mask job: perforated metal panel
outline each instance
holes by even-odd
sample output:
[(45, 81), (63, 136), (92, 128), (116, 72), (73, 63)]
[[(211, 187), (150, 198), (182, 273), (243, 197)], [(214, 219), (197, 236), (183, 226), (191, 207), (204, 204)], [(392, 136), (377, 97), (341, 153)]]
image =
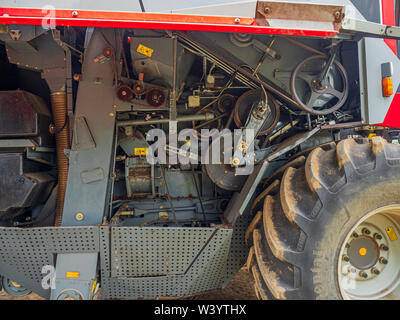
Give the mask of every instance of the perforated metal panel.
[(110, 269), (111, 271), (110, 264), (110, 228), (107, 226), (102, 226), (98, 229), (100, 229), (100, 266), (101, 276), (102, 278), (106, 278), (110, 277)]
[[(54, 265), (55, 254), (99, 252), (100, 258), (102, 295), (103, 299), (125, 299), (152, 298), (166, 296), (182, 296), (222, 287), (227, 276), (236, 273), (248, 253), (236, 246), (241, 245), (246, 223), (235, 225), (233, 240), (232, 229), (200, 228), (155, 228), (92, 226), (94, 227), (58, 227), (22, 229), (18, 228), (0, 228), (0, 274), (4, 275), (46, 298), (50, 298), (50, 292), (42, 288), (41, 283), (43, 276), (41, 270), (44, 265)], [(231, 247), (231, 238), (234, 243)]]
[(8, 277), (19, 283), (26, 288), (33, 291), (46, 298), (50, 297), (50, 291), (42, 289), (41, 282), (44, 275), (41, 272), (44, 265), (54, 265), (54, 259), (56, 254), (67, 253), (76, 253), (99, 252), (99, 227), (61, 227), (59, 228), (51, 227), (46, 228), (32, 228), (28, 229), (12, 228), (0, 228), (0, 274)]
[(209, 228), (151, 228), (113, 227), (111, 233), (111, 273), (112, 277), (121, 277), (162, 276), (172, 274), (180, 274), (184, 273), (199, 251), (205, 244), (212, 234), (214, 230)]
[(183, 277), (183, 276), (164, 276), (160, 277), (127, 278), (111, 278), (103, 279), (102, 284), (102, 298), (105, 299), (141, 299), (139, 298), (149, 299), (157, 297), (172, 296), (175, 287), (179, 284)]
[(223, 287), (222, 286), (227, 268), (227, 261), (232, 233), (232, 229), (222, 229), (217, 231), (205, 248), (198, 257), (196, 261), (187, 273), (187, 283), (182, 283), (182, 291), (177, 291), (178, 295), (191, 294)]
[(248, 256), (249, 250), (245, 242), (245, 234), (246, 230), (250, 223), (253, 217), (249, 214), (248, 209), (237, 219), (233, 227), (232, 237), (227, 262), (227, 271), (225, 275), (225, 281), (224, 286), (229, 282), (231, 278), (235, 275), (244, 264)]
[(226, 270), (232, 229), (195, 228), (158, 228), (116, 227), (111, 229), (111, 277), (102, 278), (102, 294), (104, 299), (125, 299), (152, 298), (166, 296), (181, 296), (222, 287)]

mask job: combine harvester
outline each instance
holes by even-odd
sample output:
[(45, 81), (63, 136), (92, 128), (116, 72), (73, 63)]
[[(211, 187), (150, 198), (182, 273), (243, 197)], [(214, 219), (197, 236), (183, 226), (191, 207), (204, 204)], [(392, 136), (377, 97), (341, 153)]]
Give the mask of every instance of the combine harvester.
[(94, 299), (100, 291), (103, 299), (147, 299), (188, 296), (225, 286), (244, 264), (255, 279), (255, 292), (260, 299), (400, 299), (400, 145), (400, 96), (396, 91), (400, 83), (400, 63), (397, 54), (399, 0), (242, 1), (203, 0), (150, 1), (85, 1), (1, 0), (0, 17), (0, 270), (2, 287), (11, 295), (23, 295), (32, 291), (47, 299)]

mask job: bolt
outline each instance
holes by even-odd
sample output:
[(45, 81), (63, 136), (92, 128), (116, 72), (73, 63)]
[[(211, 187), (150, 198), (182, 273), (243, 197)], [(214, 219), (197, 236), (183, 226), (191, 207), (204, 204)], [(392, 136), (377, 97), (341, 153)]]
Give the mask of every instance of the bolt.
[(269, 7), (265, 7), (264, 9), (264, 13), (266, 14), (270, 14), (271, 13), (271, 9)]
[(376, 233), (375, 232), (374, 237), (375, 239), (380, 240), (382, 239), (382, 236), (380, 234)]
[(344, 255), (343, 258), (344, 261), (347, 262), (350, 260), (348, 256), (346, 255)]
[(377, 268), (373, 267), (371, 270), (371, 274), (372, 273), (376, 275), (379, 275), (380, 273), (380, 272)]
[(362, 271), (360, 271), (359, 275), (363, 278), (368, 278), (368, 274), (366, 272)]
[(382, 244), (380, 247), (380, 249), (384, 251), (388, 251), (389, 249), (386, 245)]
[(240, 22), (240, 18), (235, 18), (234, 22), (237, 24), (241, 23)]
[(385, 265), (388, 263), (387, 259), (384, 258), (384, 257), (380, 257), (382, 258), (379, 258), (379, 262), (382, 264), (386, 264)]
[(75, 219), (78, 221), (82, 221), (84, 218), (84, 214), (79, 212), (77, 214), (76, 212)]
[(336, 11), (334, 14), (334, 16), (337, 20), (338, 19), (341, 17), (341, 12), (340, 11)]
[(73, 11), (72, 14), (73, 17), (77, 17), (78, 16), (78, 12), (77, 11)]
[(351, 235), (355, 238), (359, 237), (357, 236), (359, 235), (355, 232)]
[(362, 231), (363, 234), (369, 235), (370, 234), (370, 230), (366, 228), (363, 228)]
[(240, 163), (240, 159), (239, 159), (235, 157), (235, 158), (232, 159), (232, 165), (234, 166), (238, 166)]

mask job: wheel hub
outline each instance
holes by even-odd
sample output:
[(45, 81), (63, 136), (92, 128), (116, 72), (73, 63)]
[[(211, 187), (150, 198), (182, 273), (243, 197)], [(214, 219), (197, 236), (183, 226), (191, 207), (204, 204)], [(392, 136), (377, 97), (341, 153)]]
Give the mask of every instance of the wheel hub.
[(349, 247), (347, 250), (347, 254), (349, 258), (349, 262), (355, 267), (362, 270), (369, 269), (377, 263), (379, 256), (379, 248), (376, 242), (373, 238), (367, 236), (363, 236), (358, 238), (354, 239), (349, 243)]
[[(400, 232), (400, 206), (393, 210), (390, 205), (388, 209), (377, 209), (376, 212), (369, 214), (351, 230), (343, 243), (338, 263), (339, 279), (338, 278), (342, 296), (346, 299), (379, 299), (389, 297), (396, 299), (400, 296), (400, 271), (398, 267), (400, 260), (400, 242), (397, 237)], [(392, 236), (388, 230), (392, 230), (396, 235), (396, 237)]]

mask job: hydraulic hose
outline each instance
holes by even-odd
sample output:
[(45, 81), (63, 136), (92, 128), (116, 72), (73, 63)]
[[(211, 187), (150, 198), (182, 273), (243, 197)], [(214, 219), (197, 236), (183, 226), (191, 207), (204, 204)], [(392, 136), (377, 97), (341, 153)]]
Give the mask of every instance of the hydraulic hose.
[(58, 169), (58, 190), (55, 222), (55, 226), (61, 226), (65, 195), (67, 183), (69, 165), (67, 156), (63, 153), (65, 149), (70, 149), (69, 136), (69, 125), (67, 115), (67, 97), (65, 91), (55, 91), (50, 94), (54, 126), (60, 129), (55, 132), (56, 140), (57, 163)]

